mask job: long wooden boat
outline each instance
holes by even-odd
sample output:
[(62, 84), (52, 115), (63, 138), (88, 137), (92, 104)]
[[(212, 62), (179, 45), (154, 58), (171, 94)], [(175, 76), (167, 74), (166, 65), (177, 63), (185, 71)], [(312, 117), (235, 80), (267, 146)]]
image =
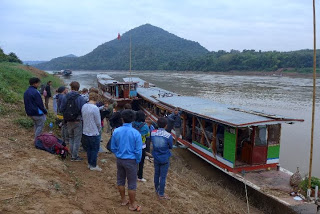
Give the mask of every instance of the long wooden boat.
[[(179, 108), (182, 112), (181, 116), (182, 122), (182, 132), (181, 136), (175, 136), (175, 131), (172, 132), (173, 137), (178, 138), (178, 142), (186, 147), (192, 152), (209, 163), (236, 179), (261, 192), (287, 206), (302, 205), (304, 202), (295, 200), (289, 194), (292, 190), (289, 180), (293, 173), (279, 166), (281, 130), (281, 124), (293, 124), (297, 122), (303, 122), (303, 119), (288, 118), (283, 116), (226, 105), (198, 97), (184, 96), (156, 87), (139, 78), (131, 78), (132, 81), (137, 82), (139, 86), (137, 90), (140, 108), (154, 121), (161, 117), (171, 114), (174, 108)], [(126, 82), (130, 78), (124, 78)]]
[(112, 100), (117, 102), (117, 106), (121, 108), (121, 107), (127, 103), (131, 103), (134, 99), (137, 99), (137, 92), (138, 82), (135, 82), (131, 80), (120, 82), (118, 81), (106, 74), (99, 74), (97, 75), (98, 87), (99, 89), (107, 100)]

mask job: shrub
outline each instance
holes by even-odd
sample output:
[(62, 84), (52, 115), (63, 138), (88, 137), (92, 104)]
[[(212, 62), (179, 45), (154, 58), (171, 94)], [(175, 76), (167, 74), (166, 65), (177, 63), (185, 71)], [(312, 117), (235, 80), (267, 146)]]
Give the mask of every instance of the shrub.
[[(315, 189), (315, 186), (318, 186), (320, 189), (320, 179), (316, 177), (311, 177), (311, 188), (314, 189)], [(308, 186), (308, 177), (306, 177), (300, 184), (299, 186), (300, 188), (301, 189), (306, 192), (307, 192)]]
[(21, 117), (19, 118), (14, 120), (15, 123), (19, 125), (20, 125), (20, 127), (27, 129), (31, 129), (34, 125), (33, 121), (28, 117)]

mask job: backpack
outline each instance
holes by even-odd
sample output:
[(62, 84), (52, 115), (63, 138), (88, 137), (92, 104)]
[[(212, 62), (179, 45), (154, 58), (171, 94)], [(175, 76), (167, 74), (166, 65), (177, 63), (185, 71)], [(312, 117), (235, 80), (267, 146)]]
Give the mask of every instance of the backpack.
[(40, 135), (35, 139), (35, 147), (38, 149), (46, 151), (52, 154), (56, 154), (60, 156), (63, 160), (64, 159), (68, 156), (69, 152), (68, 148), (67, 148), (65, 143), (61, 140), (51, 133), (44, 133)]
[(43, 94), (44, 97), (47, 97), (47, 92), (44, 88), (42, 95)]
[(46, 86), (43, 84), (42, 84), (40, 88), (40, 94), (43, 95), (44, 91)]
[(67, 99), (66, 107), (63, 113), (63, 116), (64, 120), (68, 122), (77, 121), (78, 116), (81, 115), (81, 109), (78, 109), (78, 107), (75, 102), (76, 100), (80, 95), (81, 94), (78, 94), (69, 96), (67, 95), (66, 99)]
[(140, 125), (140, 126), (135, 125), (135, 123), (133, 123), (132, 127), (136, 129), (138, 132), (139, 130), (139, 134), (141, 129), (146, 123), (145, 122), (141, 124)]

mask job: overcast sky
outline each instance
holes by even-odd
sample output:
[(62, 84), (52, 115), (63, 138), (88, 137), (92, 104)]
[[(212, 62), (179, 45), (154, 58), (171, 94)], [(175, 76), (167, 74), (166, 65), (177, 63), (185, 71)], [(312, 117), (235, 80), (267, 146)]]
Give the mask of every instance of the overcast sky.
[[(6, 53), (14, 52), (23, 60), (46, 60), (71, 53), (80, 56), (89, 52), (99, 45), (115, 38), (118, 32), (122, 34), (135, 27), (148, 23), (162, 28), (181, 37), (198, 42), (210, 51), (237, 49), (276, 50), (285, 51), (312, 48), (312, 0), (183, 0), (143, 1), (139, 0), (0, 0), (0, 46)], [(317, 0), (318, 15), (320, 10), (320, 0)]]

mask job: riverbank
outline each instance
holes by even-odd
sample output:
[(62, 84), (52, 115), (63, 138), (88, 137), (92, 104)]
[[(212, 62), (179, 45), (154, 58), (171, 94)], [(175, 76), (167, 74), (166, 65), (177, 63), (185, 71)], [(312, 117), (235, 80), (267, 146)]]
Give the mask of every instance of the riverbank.
[[(116, 183), (116, 167), (114, 154), (99, 153), (99, 165), (104, 169), (101, 173), (89, 171), (86, 162), (70, 162), (70, 160), (62, 161), (58, 157), (37, 149), (33, 146), (33, 129), (29, 119), (25, 116), (22, 99), (22, 94), (28, 86), (27, 79), (36, 75), (44, 81), (53, 80), (55, 87), (61, 84), (60, 80), (37, 69), (17, 64), (0, 63), (0, 104), (1, 108), (0, 129), (4, 131), (0, 135), (0, 185), (0, 213), (107, 213), (131, 213), (126, 206), (121, 208)], [(219, 185), (220, 181), (213, 179), (209, 180), (190, 168), (187, 160), (174, 153), (168, 178), (167, 192), (171, 197), (171, 201), (159, 201), (154, 193), (153, 182), (153, 164), (147, 161), (145, 168), (145, 176), (148, 182), (138, 184), (137, 198), (143, 209), (142, 213), (245, 213), (246, 205), (243, 198)], [(258, 210), (251, 207), (251, 213), (262, 213)], [(49, 121), (54, 119), (52, 112), (49, 112)], [(103, 138), (106, 143), (109, 136), (104, 135)], [(44, 130), (48, 132), (48, 121)], [(82, 152), (79, 154), (85, 158), (86, 154)]]

